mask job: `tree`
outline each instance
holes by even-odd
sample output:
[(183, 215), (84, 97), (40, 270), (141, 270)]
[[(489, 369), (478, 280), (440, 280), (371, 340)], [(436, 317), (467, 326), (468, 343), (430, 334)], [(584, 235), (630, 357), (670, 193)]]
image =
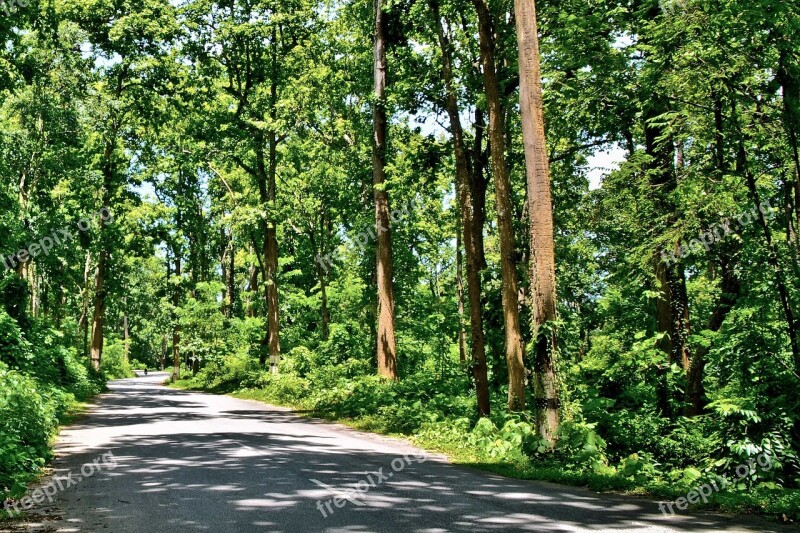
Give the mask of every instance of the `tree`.
[(462, 238), (466, 252), (467, 284), (470, 318), (471, 352), (471, 365), (476, 388), (479, 414), (488, 415), (490, 411), (490, 401), (484, 340), (480, 280), (480, 255), (477, 249), (478, 244), (475, 235), (483, 228), (476, 228), (473, 213), (473, 201), (470, 183), (473, 179), (470, 175), (470, 169), (453, 77), (451, 44), (443, 26), (438, 0), (428, 0), (433, 16), (442, 57), (442, 71), (445, 87), (446, 108), (450, 124), (456, 169), (456, 189), (458, 196)]
[(541, 72), (535, 0), (515, 0), (515, 13), (519, 56), (520, 90), (520, 101), (523, 141), (527, 174), (527, 196), (530, 225), (530, 272), (533, 315), (534, 391), (536, 402), (536, 418), (539, 434), (553, 445), (556, 441), (559, 424), (559, 395), (555, 359), (557, 351), (555, 322), (556, 318), (556, 292), (553, 211), (550, 187), (550, 172), (544, 124), (541, 79)]
[(505, 352), (509, 378), (509, 391), (508, 404), (510, 410), (523, 410), (525, 406), (525, 374), (521, 328), (519, 315), (518, 286), (515, 257), (515, 242), (512, 221), (512, 211), (510, 185), (505, 156), (504, 113), (496, 74), (494, 34), (491, 14), (485, 0), (473, 0), (478, 16), (481, 57), (484, 79), (484, 86), (489, 116), (489, 139), (500, 245), (502, 277), (502, 299), (505, 342)]
[(398, 379), (396, 352), (395, 325), (395, 311), (389, 195), (385, 188), (386, 142), (387, 123), (386, 94), (387, 79), (386, 42), (387, 23), (382, 0), (375, 0), (374, 65), (373, 138), (372, 144), (373, 182), (375, 210), (377, 306), (377, 353), (378, 375), (393, 380)]
[[(100, 94), (102, 111), (97, 127), (99, 133), (94, 140), (94, 149), (98, 151), (97, 168), (101, 176), (100, 191), (100, 204), (103, 211), (113, 213), (124, 183), (127, 170), (123, 146), (125, 130), (132, 131), (135, 122), (148, 118), (145, 113), (135, 112), (147, 107), (147, 103), (160, 89), (164, 89), (162, 72), (157, 66), (157, 58), (163, 55), (164, 45), (176, 35), (175, 14), (170, 4), (161, 0), (150, 0), (135, 7), (124, 5), (119, 7), (100, 0), (75, 0), (67, 4), (65, 8), (69, 15), (80, 24), (87, 33), (96, 57), (112, 58), (104, 70)], [(112, 259), (111, 254), (112, 243), (107, 224), (100, 222), (99, 247), (94, 287), (94, 310), (91, 329), (91, 361), (96, 370), (100, 368), (103, 349), (108, 291), (107, 280)], [(142, 26), (141, 21), (148, 19), (152, 22)]]

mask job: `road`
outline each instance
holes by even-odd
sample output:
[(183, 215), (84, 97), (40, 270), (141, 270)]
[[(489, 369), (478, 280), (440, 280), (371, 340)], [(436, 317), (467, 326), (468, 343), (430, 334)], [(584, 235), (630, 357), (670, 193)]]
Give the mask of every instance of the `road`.
[(43, 480), (43, 490), (56, 494), (33, 508), (28, 522), (16, 525), (12, 531), (109, 532), (117, 533), (198, 532), (224, 533), (245, 532), (464, 532), (503, 531), (580, 532), (798, 531), (756, 519), (726, 517), (709, 513), (664, 517), (656, 502), (537, 482), (513, 480), (476, 470), (450, 465), (444, 458), (422, 452), (402, 441), (359, 432), (336, 424), (298, 417), (286, 409), (228, 397), (174, 390), (161, 386), (166, 374), (111, 382), (111, 392), (102, 396), (86, 418), (63, 431), (58, 442), (54, 478)]

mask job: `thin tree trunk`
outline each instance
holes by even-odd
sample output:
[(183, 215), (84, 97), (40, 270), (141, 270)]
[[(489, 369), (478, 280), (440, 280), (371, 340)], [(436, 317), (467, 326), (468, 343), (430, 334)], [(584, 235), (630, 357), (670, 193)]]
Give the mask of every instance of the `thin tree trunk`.
[(483, 150), (483, 143), (485, 127), (484, 114), (483, 110), (476, 106), (474, 113), (474, 125), (475, 133), (472, 151), (472, 161), (471, 172), (468, 173), (471, 198), (473, 237), (478, 258), (479, 271), (485, 269), (487, 265), (485, 257), (484, 237), (483, 232), (486, 220), (486, 192), (488, 183), (485, 177), (486, 163)]
[[(720, 285), (721, 293), (710, 316), (706, 329), (713, 332), (719, 331), (730, 312), (738, 300), (741, 292), (741, 287), (736, 272), (735, 258), (739, 255), (739, 241), (734, 241), (726, 248), (720, 250), (720, 258), (721, 280)], [(704, 382), (706, 361), (709, 351), (709, 346), (701, 345), (693, 355), (687, 373), (687, 383), (685, 395), (686, 406), (683, 414), (688, 417), (700, 416), (703, 412), (706, 404), (706, 398)], [(714, 105), (717, 173), (720, 178), (729, 169), (725, 156), (724, 143), (725, 142), (723, 104), (718, 92), (713, 92)]]
[(106, 289), (105, 284), (107, 257), (107, 251), (104, 249), (100, 251), (95, 277), (94, 314), (93, 313), (91, 340), (91, 363), (93, 368), (99, 371), (101, 364), (104, 340), (104, 327), (106, 304)]
[[(173, 381), (179, 380), (181, 376), (180, 367), (181, 363), (180, 350), (180, 326), (178, 322), (178, 318), (177, 313), (173, 313), (173, 330), (172, 341), (173, 363)], [(181, 260), (179, 250), (175, 250), (174, 267), (174, 275), (179, 281), (181, 274)], [(173, 306), (177, 309), (180, 304), (180, 295), (179, 282), (173, 286)]]
[(28, 273), (28, 278), (30, 290), (29, 305), (30, 303), (30, 313), (33, 318), (39, 318), (40, 300), (40, 292), (39, 277), (37, 273), (36, 263), (31, 259), (26, 262)]
[[(109, 245), (105, 221), (101, 215), (99, 221), (99, 236), (100, 250), (95, 278), (94, 311), (92, 325), (91, 362), (96, 371), (100, 369), (104, 344), (104, 328), (107, 292), (105, 284), (107, 273), (109, 254)], [(105, 145), (102, 161), (102, 174), (103, 178), (102, 193), (102, 212), (110, 213), (115, 170), (113, 158), (115, 151), (116, 140), (120, 125), (115, 118)], [(128, 69), (124, 56), (122, 60), (123, 67), (119, 72), (116, 81), (116, 98), (120, 97), (124, 89), (124, 79)]]
[[(453, 83), (451, 46), (442, 24), (437, 0), (428, 0), (437, 23), (437, 32), (443, 59), (442, 67), (446, 90), (446, 106), (450, 122), (455, 154), (456, 170), (456, 185), (459, 198), (461, 221), (461, 231), (466, 250), (467, 290), (470, 310), (470, 331), (472, 344), (471, 365), (476, 388), (479, 415), (484, 416), (490, 414), (490, 401), (481, 302), (480, 263), (482, 255), (478, 253), (478, 243), (476, 239), (476, 222), (473, 216), (473, 201), (470, 172), (455, 90)], [(461, 298), (459, 310), (463, 314), (463, 286), (459, 280)], [(460, 242), (458, 247), (460, 255)]]
[(463, 276), (463, 257), (461, 243), (462, 243), (461, 234), (461, 228), (457, 226), (456, 233), (456, 269), (457, 295), (458, 329), (459, 360), (462, 367), (466, 367), (467, 339), (466, 341), (465, 318), (464, 293)]
[[(249, 265), (249, 290), (247, 298), (248, 299), (247, 306), (247, 316), (252, 318), (256, 316), (256, 303), (259, 294), (258, 281), (258, 276), (259, 268), (254, 264)], [(250, 248), (251, 254), (255, 253), (252, 244)]]
[(124, 360), (127, 364), (129, 362), (130, 344), (130, 338), (129, 321), (127, 311), (127, 298), (123, 298), (123, 305), (125, 308), (123, 312), (123, 330), (124, 352)]
[(225, 244), (226, 238), (226, 232), (224, 228), (220, 228), (220, 265), (223, 283), (225, 284), (225, 289), (222, 295), (222, 311), (223, 315), (230, 318), (232, 310), (229, 307), (227, 302), (228, 300), (227, 296), (230, 291), (230, 287), (228, 285), (228, 276), (227, 267), (228, 263), (227, 256), (229, 252), (229, 245)]
[(800, 322), (796, 320), (791, 304), (784, 271), (780, 264), (771, 231), (765, 217), (756, 184), (755, 177), (749, 167), (742, 132), (739, 131), (739, 142), (737, 166), (739, 171), (743, 172), (748, 190), (756, 206), (756, 217), (764, 235), (768, 253), (768, 261), (776, 276), (776, 286), (785, 318), (792, 352), (795, 372), (800, 371), (800, 344), (798, 344), (797, 330), (800, 326)]
[[(105, 284), (107, 275), (108, 249), (106, 225), (101, 216), (99, 222), (99, 235), (100, 249), (95, 277), (94, 310), (92, 325), (91, 356), (91, 362), (96, 371), (100, 369), (104, 342), (104, 328), (107, 292)], [(113, 136), (107, 143), (104, 151), (102, 172), (103, 176), (102, 201), (104, 212), (111, 212), (111, 189), (113, 184), (114, 170), (112, 166), (112, 159), (114, 152)]]
[[(273, 374), (277, 374), (280, 357), (280, 325), (277, 278), (278, 264), (278, 252), (276, 223), (274, 219), (268, 222), (266, 241), (265, 259), (267, 274), (265, 282), (268, 304), (268, 314), (270, 370)], [(269, 201), (274, 205), (276, 200), (277, 142), (274, 130), (270, 130), (268, 135), (269, 141), (269, 162), (268, 187)], [(274, 82), (272, 88), (274, 102), (276, 87)], [(273, 113), (276, 111), (273, 104)]]
[(495, 186), (496, 206), (500, 244), (502, 283), (502, 299), (504, 323), (506, 359), (509, 377), (509, 390), (508, 405), (510, 410), (523, 410), (525, 406), (525, 373), (521, 330), (518, 305), (518, 286), (514, 256), (515, 247), (512, 220), (512, 209), (510, 193), (510, 185), (505, 158), (505, 146), (504, 119), (496, 73), (491, 15), (485, 0), (473, 0), (478, 15), (481, 56), (484, 73), (484, 83), (489, 114), (489, 134), (493, 180)]
[(556, 315), (556, 289), (553, 211), (550, 182), (550, 173), (543, 114), (540, 56), (535, 4), (534, 0), (515, 0), (515, 13), (519, 56), (520, 90), (520, 105), (527, 180), (528, 213), (530, 222), (530, 272), (533, 319), (533, 337), (535, 345), (534, 390), (536, 405), (536, 423), (540, 436), (554, 445), (560, 423), (558, 382), (555, 364), (557, 341), (555, 325)]
[(235, 300), (235, 246), (233, 232), (233, 228), (231, 227), (228, 246), (229, 256), (229, 266), (227, 280), (226, 279), (228, 306), (227, 304), (228, 314), (228, 318), (234, 317)]
[(385, 183), (386, 139), (387, 129), (386, 94), (387, 79), (386, 74), (386, 37), (387, 29), (386, 18), (383, 8), (383, 0), (375, 0), (374, 72), (373, 138), (372, 145), (374, 202), (375, 202), (376, 236), (377, 308), (377, 363), (379, 375), (392, 380), (398, 379), (395, 331), (392, 245), (390, 225), (390, 210), (388, 192), (384, 189)]
[(166, 367), (166, 356), (168, 352), (168, 339), (165, 334), (162, 338), (162, 343), (160, 355), (160, 371), (164, 371)]
[[(327, 299), (327, 277), (324, 269), (319, 261), (315, 261), (316, 271), (320, 288), (320, 292), (321, 302), (320, 306), (321, 320), (321, 339), (324, 341), (328, 339), (329, 335), (330, 314), (329, 313)], [(313, 253), (317, 254), (317, 257), (325, 256), (322, 244), (318, 249), (315, 234), (315, 229), (312, 227), (308, 232)], [(324, 228), (322, 230), (324, 234)]]
[[(667, 353), (671, 362), (680, 364), (685, 370), (689, 370), (691, 356), (689, 351), (688, 340), (690, 328), (688, 298), (685, 287), (685, 276), (680, 261), (670, 261), (666, 259), (668, 254), (655, 253), (654, 258), (654, 270), (661, 295), (656, 304), (658, 330), (665, 335), (659, 347)], [(656, 123), (666, 108), (657, 95), (651, 100), (646, 102), (644, 111), (645, 147), (647, 153), (651, 158), (651, 174), (650, 185), (653, 192), (655, 205), (659, 208), (669, 227), (675, 224), (675, 207), (668, 198), (669, 194), (677, 185), (677, 177), (674, 165), (674, 144), (664, 140), (664, 132), (662, 127)], [(663, 414), (668, 417), (672, 415), (668, 397), (667, 374), (666, 368), (659, 368), (659, 403)], [(679, 248), (676, 242), (675, 249)]]
[[(276, 278), (278, 263), (277, 236), (274, 220), (262, 220), (264, 260), (262, 267), (263, 272), (267, 319), (265, 336), (262, 340), (260, 360), (261, 364), (265, 364), (267, 355), (269, 356), (270, 369), (271, 373), (277, 373), (280, 353), (278, 291)], [(262, 205), (273, 205), (276, 197), (276, 169), (277, 165), (276, 138), (274, 131), (269, 131), (266, 141), (269, 146), (269, 162), (265, 161), (263, 146), (264, 142), (263, 136), (258, 135), (256, 154), (259, 192)], [(273, 82), (272, 89), (275, 98), (276, 87)]]

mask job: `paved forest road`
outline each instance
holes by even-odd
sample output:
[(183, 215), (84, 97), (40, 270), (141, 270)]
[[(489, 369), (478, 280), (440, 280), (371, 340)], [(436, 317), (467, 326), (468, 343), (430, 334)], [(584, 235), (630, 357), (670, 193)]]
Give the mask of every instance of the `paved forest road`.
[[(337, 425), (300, 418), (283, 409), (227, 397), (172, 390), (159, 385), (167, 375), (154, 373), (147, 377), (113, 382), (86, 419), (63, 431), (57, 448), (56, 475), (66, 477), (71, 470), (73, 486), (61, 488), (52, 503), (44, 502), (32, 516), (40, 524), (16, 525), (14, 531), (66, 531), (126, 533), (191, 532), (229, 533), (240, 532), (440, 532), (527, 531), (552, 532), (781, 531), (791, 529), (752, 519), (723, 517), (710, 514), (664, 518), (656, 502), (606, 495), (551, 484), (512, 480), (447, 464), (440, 458), (426, 454), (421, 462), (415, 448), (395, 440), (360, 433)], [(358, 485), (369, 490), (362, 495), (352, 489)], [(336, 499), (336, 491), (350, 497)]]

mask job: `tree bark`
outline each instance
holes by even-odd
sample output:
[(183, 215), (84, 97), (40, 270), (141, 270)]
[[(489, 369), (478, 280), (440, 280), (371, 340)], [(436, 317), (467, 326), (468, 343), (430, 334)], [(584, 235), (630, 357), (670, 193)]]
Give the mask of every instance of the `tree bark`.
[(91, 252), (87, 252), (84, 271), (83, 284), (81, 293), (82, 303), (82, 310), (78, 321), (79, 329), (82, 333), (82, 354), (85, 359), (89, 359), (89, 346), (88, 342), (89, 332), (89, 319), (88, 319), (90, 295), (91, 254)]
[(101, 250), (99, 256), (98, 265), (95, 274), (95, 285), (94, 310), (92, 323), (91, 344), (91, 363), (93, 368), (99, 371), (101, 364), (104, 338), (103, 340), (103, 334), (106, 304), (106, 293), (105, 282), (107, 255), (106, 250)]
[[(466, 251), (467, 291), (469, 300), (471, 347), (471, 365), (476, 388), (479, 414), (484, 417), (490, 413), (490, 401), (482, 317), (480, 272), (482, 256), (478, 251), (471, 184), (473, 180), (470, 171), (466, 148), (455, 89), (453, 85), (452, 54), (449, 39), (444, 29), (439, 11), (438, 0), (428, 0), (436, 22), (436, 28), (442, 55), (442, 69), (446, 92), (446, 106), (452, 134), (456, 167), (456, 186), (459, 197), (461, 234)], [(463, 316), (463, 283), (461, 277), (461, 249), (459, 241), (457, 245), (459, 298), (459, 316)]]
[(228, 274), (226, 282), (227, 287), (228, 311), (228, 318), (234, 317), (235, 299), (235, 246), (233, 233), (233, 229), (231, 227), (230, 231), (228, 247), (229, 259), (229, 265)]
[[(100, 215), (99, 220), (99, 242), (100, 250), (95, 279), (94, 310), (92, 325), (91, 364), (96, 371), (100, 369), (104, 342), (104, 328), (107, 292), (105, 281), (106, 281), (109, 255), (105, 220)], [(103, 155), (101, 172), (103, 177), (102, 192), (102, 212), (111, 213), (112, 188), (114, 186), (115, 168), (114, 158), (116, 138), (121, 125), (115, 117), (110, 134), (106, 141)], [(117, 100), (122, 95), (127, 68), (124, 57), (121, 62), (125, 66), (120, 71), (116, 80), (117, 84), (115, 92)]]
[[(123, 330), (124, 352), (124, 360), (127, 364), (129, 362), (130, 344), (130, 338), (129, 321), (127, 312), (126, 308), (123, 312)], [(123, 305), (127, 307), (127, 300), (126, 297), (123, 301)]]
[(221, 250), (220, 263), (222, 279), (225, 286), (225, 290), (222, 296), (222, 312), (225, 317), (230, 318), (232, 317), (233, 308), (231, 294), (234, 288), (231, 286), (232, 278), (228, 272), (228, 259), (231, 252), (231, 241), (227, 238), (227, 234), (225, 228), (220, 228)]
[[(277, 228), (274, 219), (268, 222), (266, 241), (265, 260), (267, 273), (265, 285), (268, 303), (268, 315), (270, 370), (273, 374), (277, 374), (280, 357), (280, 327), (277, 278), (278, 262)], [(273, 206), (276, 199), (276, 177), (277, 165), (276, 136), (274, 130), (270, 130), (268, 135), (269, 141), (269, 164), (268, 187), (269, 200)], [(272, 87), (274, 100), (275, 83)]]
[[(106, 305), (107, 289), (105, 283), (107, 274), (108, 248), (106, 226), (105, 221), (99, 218), (99, 233), (100, 251), (95, 276), (94, 311), (92, 325), (91, 356), (91, 364), (95, 370), (100, 370), (104, 341), (104, 328)], [(113, 138), (107, 142), (105, 147), (102, 172), (103, 176), (102, 199), (103, 209), (110, 212), (111, 194), (114, 173), (112, 159), (114, 151)]]
[(555, 363), (557, 340), (555, 325), (556, 315), (556, 289), (553, 210), (551, 193), (549, 160), (544, 126), (540, 56), (535, 0), (515, 0), (515, 14), (519, 57), (520, 91), (520, 105), (527, 180), (528, 211), (530, 223), (530, 271), (535, 359), (534, 376), (534, 390), (536, 405), (536, 424), (540, 436), (551, 443), (555, 443), (560, 422), (559, 411), (559, 393)]
[(379, 375), (392, 380), (398, 379), (395, 331), (392, 245), (390, 225), (390, 210), (388, 192), (384, 189), (385, 183), (386, 137), (387, 129), (386, 92), (386, 39), (387, 29), (386, 16), (383, 10), (383, 0), (375, 0), (374, 73), (373, 135), (372, 145), (373, 176), (376, 228), (377, 317), (377, 363)]
[(481, 56), (484, 73), (484, 84), (489, 114), (489, 136), (493, 179), (495, 188), (496, 206), (500, 244), (502, 283), (502, 299), (505, 337), (505, 352), (509, 378), (509, 388), (508, 405), (510, 410), (523, 410), (525, 406), (525, 373), (521, 330), (518, 305), (518, 286), (514, 253), (515, 246), (512, 222), (512, 209), (510, 193), (510, 185), (505, 158), (505, 145), (504, 120), (497, 78), (491, 15), (485, 0), (473, 0), (478, 15)]
[(460, 223), (456, 230), (456, 281), (458, 324), (458, 334), (459, 360), (462, 367), (466, 367), (467, 342), (466, 338), (465, 321), (464, 289), (463, 280), (463, 261), (461, 232)]
[[(260, 357), (261, 364), (265, 364), (267, 353), (269, 357), (270, 371), (277, 374), (280, 358), (280, 342), (277, 276), (278, 260), (277, 235), (275, 222), (270, 214), (262, 220), (264, 263), (262, 267), (263, 271), (265, 300), (267, 305), (267, 327), (265, 336), (262, 342), (262, 353)], [(265, 140), (261, 134), (257, 134), (257, 147), (256, 152), (259, 193), (262, 206), (273, 208), (276, 199), (277, 139), (274, 131), (268, 131), (266, 142), (268, 146), (268, 161), (265, 161), (264, 146)], [(273, 81), (271, 92), (273, 100), (277, 98), (277, 87)], [(271, 114), (275, 111), (273, 104)]]
[(479, 271), (487, 267), (485, 253), (483, 229), (486, 221), (486, 194), (488, 182), (485, 178), (486, 162), (483, 149), (485, 128), (484, 111), (476, 106), (474, 113), (474, 128), (475, 132), (472, 151), (472, 165), (469, 169), (469, 183), (471, 198), (473, 237), (478, 258)]
[[(178, 322), (178, 318), (177, 313), (173, 312), (173, 331), (172, 340), (173, 362), (173, 381), (179, 380), (181, 376), (180, 367), (181, 363), (180, 350), (180, 326)], [(181, 259), (179, 250), (176, 249), (174, 261), (174, 275), (179, 282), (181, 274)], [(173, 291), (172, 302), (175, 309), (179, 308), (180, 302), (180, 294), (179, 283), (171, 285)]]
[[(248, 299), (247, 306), (247, 316), (252, 318), (256, 316), (256, 302), (259, 296), (258, 279), (259, 268), (254, 264), (249, 265), (249, 289), (247, 299)], [(252, 244), (250, 248), (251, 254), (255, 254)]]

